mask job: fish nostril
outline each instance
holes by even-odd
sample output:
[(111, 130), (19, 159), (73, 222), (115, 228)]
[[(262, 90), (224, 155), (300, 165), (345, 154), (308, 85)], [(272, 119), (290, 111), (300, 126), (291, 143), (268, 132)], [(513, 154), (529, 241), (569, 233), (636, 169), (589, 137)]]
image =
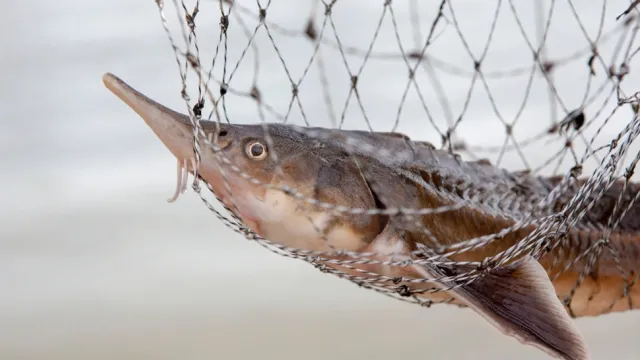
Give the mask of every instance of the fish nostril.
[(227, 135), (228, 134), (227, 130), (221, 130), (219, 133), (219, 137), (223, 137)]

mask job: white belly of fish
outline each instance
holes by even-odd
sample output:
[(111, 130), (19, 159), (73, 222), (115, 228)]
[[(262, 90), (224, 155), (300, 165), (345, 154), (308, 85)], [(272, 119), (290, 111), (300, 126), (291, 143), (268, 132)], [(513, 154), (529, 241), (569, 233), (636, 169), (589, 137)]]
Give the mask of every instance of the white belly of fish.
[(338, 215), (333, 215), (328, 211), (310, 211), (310, 206), (303, 206), (302, 200), (296, 200), (280, 191), (274, 190), (267, 190), (263, 200), (253, 197), (251, 203), (258, 227), (257, 232), (263, 237), (273, 242), (289, 247), (315, 251), (330, 250), (334, 249), (341, 250), (357, 251), (366, 245), (352, 229), (348, 226), (332, 224), (333, 217)]

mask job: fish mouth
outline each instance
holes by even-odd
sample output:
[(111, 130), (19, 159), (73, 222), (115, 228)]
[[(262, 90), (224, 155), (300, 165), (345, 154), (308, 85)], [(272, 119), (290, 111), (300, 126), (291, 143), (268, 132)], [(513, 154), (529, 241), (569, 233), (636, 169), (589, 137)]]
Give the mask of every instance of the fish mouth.
[[(182, 193), (186, 192), (189, 173), (194, 173), (197, 166), (194, 148), (194, 132), (190, 117), (168, 108), (144, 95), (113, 74), (107, 72), (101, 77), (105, 86), (139, 115), (168, 149), (177, 159), (177, 167), (178, 171), (177, 184), (174, 194), (168, 201), (174, 202)], [(199, 176), (210, 185), (216, 195), (234, 214), (242, 219), (245, 224), (257, 232), (258, 226), (249, 206), (238, 206), (237, 203), (243, 203), (242, 198), (252, 195), (252, 187), (243, 179), (230, 170), (222, 171), (222, 163), (213, 151), (205, 148), (205, 144), (201, 141), (201, 159), (198, 169)], [(214, 122), (201, 120), (201, 125), (209, 129), (217, 129), (222, 132), (232, 134), (232, 127)], [(216, 146), (221, 150), (230, 145), (232, 137), (228, 135), (226, 139), (216, 141)], [(208, 141), (213, 142), (213, 132), (209, 132)]]

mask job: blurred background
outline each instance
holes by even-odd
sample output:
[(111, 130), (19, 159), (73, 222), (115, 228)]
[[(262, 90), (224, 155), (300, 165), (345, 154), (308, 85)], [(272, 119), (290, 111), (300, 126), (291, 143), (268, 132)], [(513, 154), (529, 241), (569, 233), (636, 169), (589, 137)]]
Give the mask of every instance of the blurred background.
[[(0, 359), (354, 359), (401, 358), (478, 359), (502, 358), (545, 359), (547, 355), (503, 335), (471, 311), (440, 305), (427, 309), (390, 299), (319, 271), (305, 263), (280, 257), (232, 232), (213, 216), (191, 189), (174, 204), (166, 203), (175, 187), (175, 160), (139, 118), (102, 86), (101, 75), (111, 71), (150, 97), (179, 111), (186, 112), (177, 65), (154, 1), (30, 1), (4, 2), (0, 62), (0, 159), (3, 167), (0, 188)], [(401, 100), (409, 71), (402, 59), (371, 61), (360, 76), (359, 89), (369, 122), (375, 130), (389, 131), (398, 118), (398, 130), (440, 145), (440, 133), (433, 131), (415, 92), (410, 92), (404, 105)], [(264, 99), (284, 115), (291, 98), (291, 85), (265, 31), (258, 31), (255, 40), (261, 55), (248, 51), (230, 86), (249, 92), (255, 79)], [(528, 96), (525, 91), (528, 71), (522, 77), (487, 79), (502, 115), (511, 123), (526, 95), (529, 99), (515, 133), (517, 139), (545, 129), (551, 124), (546, 82), (538, 75)], [(576, 320), (588, 343), (594, 359), (639, 359), (640, 349), (637, 334), (640, 311)], [(312, 65), (299, 95), (310, 123), (317, 126), (335, 126), (330, 112), (338, 122), (350, 84), (340, 53), (322, 49), (325, 71), (330, 81), (333, 109), (328, 111), (321, 86), (321, 68)], [(382, 13), (382, 2), (343, 1), (334, 6), (334, 25), (343, 43), (366, 50)], [(494, 70), (531, 62), (531, 51), (518, 31), (505, 1), (487, 60)], [(480, 146), (499, 146), (505, 141), (504, 125), (498, 122), (486, 95), (475, 96), (458, 131), (461, 140)], [(457, 17), (476, 55), (485, 45), (498, 2), (489, 5), (468, 1), (455, 4)], [(560, 59), (589, 44), (565, 2), (550, 29), (549, 53)], [(556, 76), (558, 89), (568, 108), (583, 103), (588, 55), (583, 54)], [(314, 49), (307, 38), (287, 35), (270, 27), (295, 81), (299, 79)], [(197, 17), (197, 33), (204, 63), (210, 61), (218, 43), (220, 15), (216, 1), (204, 2)], [(303, 33), (314, 3), (273, 1), (266, 19)], [(458, 115), (467, 97), (471, 76), (441, 77), (454, 116), (435, 104), (431, 114), (443, 128)], [(458, 40), (450, 17), (433, 46), (435, 54), (473, 73), (473, 63)], [(255, 102), (245, 97), (229, 97), (228, 110), (232, 122), (259, 122)], [(249, 39), (232, 16), (228, 45), (230, 69), (240, 59)], [(603, 6), (573, 2), (592, 39), (598, 34)], [(408, 50), (421, 48), (412, 41), (410, 3), (397, 1), (393, 7)], [(400, 53), (388, 13), (374, 51)], [(540, 143), (527, 148), (528, 167), (541, 165), (561, 147)], [(367, 129), (365, 118), (352, 99), (346, 110), (344, 127)], [(606, 30), (620, 25), (614, 18), (628, 7), (629, 1), (606, 1)], [(420, 8), (423, 40), (437, 10), (436, 3)], [(512, 170), (525, 167), (516, 151), (509, 152), (499, 164)], [(438, 104), (432, 82), (423, 78), (421, 84), (427, 103)], [(167, 1), (167, 15), (174, 30), (179, 29), (172, 3)], [(292, 108), (290, 123), (305, 124), (299, 109)], [(620, 128), (614, 125), (600, 135), (605, 144)], [(356, 73), (363, 57), (349, 57), (350, 68)], [(256, 15), (256, 2), (244, 1), (242, 5)], [(630, 121), (629, 110), (623, 110), (618, 124)], [(593, 115), (610, 93), (593, 103)], [(257, 21), (249, 15), (246, 27), (253, 30)], [(557, 170), (561, 173), (572, 167), (570, 159)], [(536, 11), (524, 5), (518, 10), (525, 15)], [(596, 76), (592, 89), (607, 82)], [(328, 23), (325, 37), (336, 40)], [(188, 88), (193, 100), (197, 97), (196, 85)], [(222, 59), (215, 73), (221, 79)], [(615, 50), (616, 40), (603, 45)], [(524, 16), (531, 26), (536, 19)]]

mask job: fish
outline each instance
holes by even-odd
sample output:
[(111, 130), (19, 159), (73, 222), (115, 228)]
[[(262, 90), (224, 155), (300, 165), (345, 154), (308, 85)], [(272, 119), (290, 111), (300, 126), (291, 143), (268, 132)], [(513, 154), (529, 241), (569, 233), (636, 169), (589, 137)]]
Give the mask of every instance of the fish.
[[(178, 184), (172, 201), (186, 189), (186, 174), (192, 174), (208, 184), (220, 202), (257, 235), (285, 247), (311, 251), (334, 251), (333, 255), (324, 255), (318, 262), (358, 278), (382, 276), (396, 279), (419, 296), (439, 300), (449, 297), (458, 305), (470, 308), (504, 334), (541, 350), (553, 357), (571, 360), (589, 359), (588, 347), (572, 319), (640, 308), (640, 290), (634, 279), (640, 271), (640, 205), (631, 205), (614, 230), (608, 233), (607, 223), (619, 200), (632, 201), (640, 189), (638, 185), (617, 182), (601, 192), (598, 199), (572, 227), (558, 231), (556, 245), (542, 247), (539, 258), (525, 252), (494, 267), (485, 259), (497, 259), (538, 229), (535, 223), (516, 227), (529, 216), (549, 216), (568, 203), (586, 180), (570, 186), (548, 205), (543, 202), (562, 182), (562, 178), (534, 176), (526, 172), (512, 172), (493, 166), (487, 161), (465, 161), (426, 142), (416, 141), (401, 133), (302, 127), (277, 123), (230, 124), (200, 119), (201, 132), (194, 133), (191, 117), (168, 108), (144, 95), (113, 74), (105, 73), (102, 78), (104, 85), (138, 114), (177, 160)], [(515, 229), (486, 243), (461, 251), (460, 244), (511, 228)], [(346, 265), (340, 262), (350, 259), (346, 252), (370, 253), (377, 261)], [(579, 255), (603, 243), (596, 259)], [(447, 211), (411, 213), (410, 209), (451, 209)], [(194, 150), (195, 139), (212, 146), (200, 146), (199, 159)], [(472, 282), (463, 275), (475, 270), (479, 274)], [(439, 282), (420, 282), (415, 279), (445, 279)], [(415, 259), (406, 266), (392, 265)], [(436, 262), (419, 259), (442, 259)]]

